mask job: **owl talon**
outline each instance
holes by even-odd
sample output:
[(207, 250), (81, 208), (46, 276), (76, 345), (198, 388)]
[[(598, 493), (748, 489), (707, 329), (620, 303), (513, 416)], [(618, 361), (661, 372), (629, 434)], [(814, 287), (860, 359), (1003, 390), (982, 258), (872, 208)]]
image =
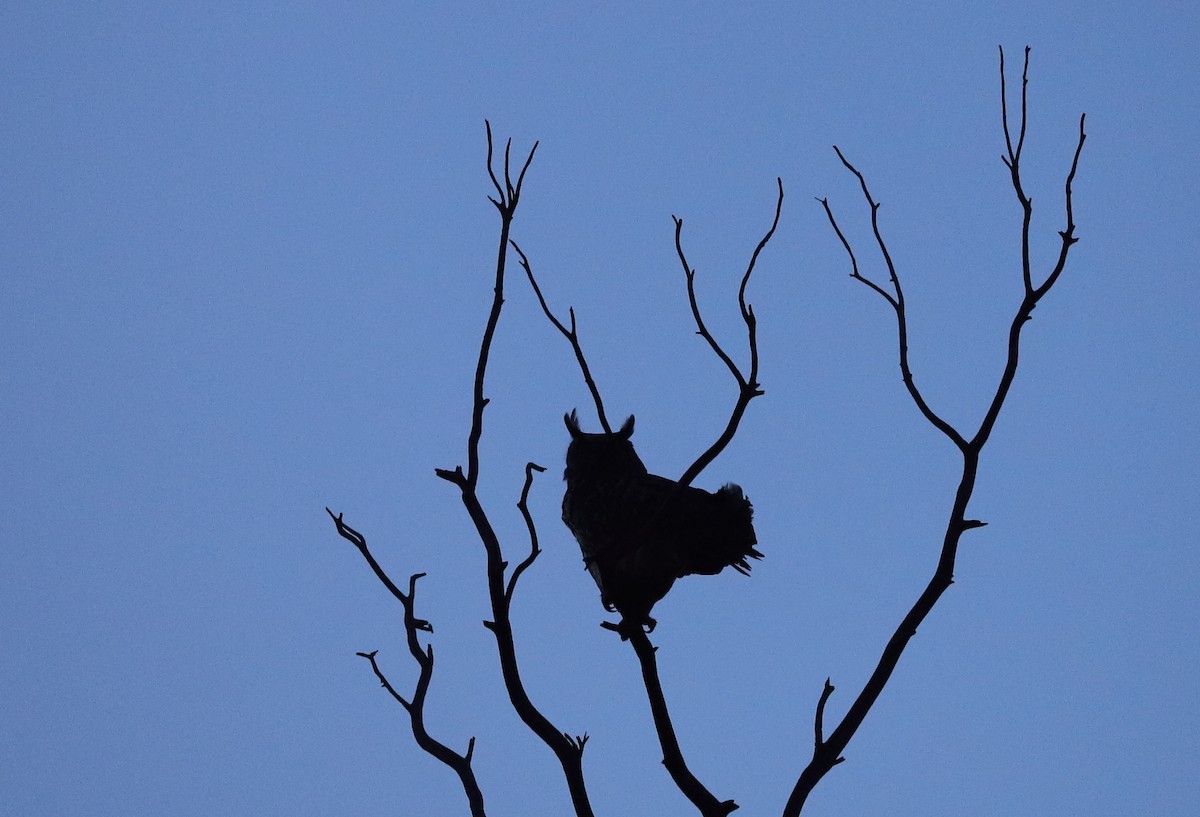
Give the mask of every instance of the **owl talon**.
[(615, 632), (620, 636), (622, 641), (626, 641), (635, 630), (642, 633), (649, 634), (653, 632), (657, 624), (656, 620), (647, 616), (640, 622), (636, 622), (624, 617), (617, 623), (607, 621), (601, 622), (600, 626), (605, 629)]
[(656, 620), (651, 617), (647, 616), (641, 621), (637, 623), (628, 618), (623, 617), (618, 623), (606, 622), (601, 623), (602, 628), (610, 630), (619, 634), (622, 641), (628, 640), (631, 634), (635, 631), (640, 633), (649, 634), (653, 632), (657, 624)]

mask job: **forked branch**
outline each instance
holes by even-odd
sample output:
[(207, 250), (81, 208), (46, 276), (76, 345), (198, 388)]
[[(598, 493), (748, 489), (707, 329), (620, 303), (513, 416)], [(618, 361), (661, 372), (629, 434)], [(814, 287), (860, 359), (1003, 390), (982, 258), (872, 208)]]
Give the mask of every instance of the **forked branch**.
[[(1023, 211), (1022, 227), (1020, 236), (1023, 269), (1024, 297), (1010, 326), (1005, 367), (993, 399), (971, 443), (978, 451), (989, 437), (1015, 377), (1019, 356), (1020, 333), (1025, 323), (1029, 321), (1036, 306), (1057, 281), (1065, 268), (1070, 248), (1076, 243), (1072, 187), (1086, 136), (1085, 129), (1086, 114), (1080, 114), (1079, 134), (1071, 165), (1064, 184), (1066, 226), (1059, 232), (1060, 242), (1059, 252), (1054, 266), (1040, 285), (1034, 285), (1030, 261), (1030, 230), (1033, 201), (1024, 193), (1020, 172), (1020, 161), (1026, 128), (1025, 115), (1029, 50), (1026, 46), (1022, 83), (1022, 96), (1020, 134), (1015, 150), (1011, 147), (1010, 127), (1007, 114), (1007, 106), (1003, 107), (1002, 122), (1008, 153), (1002, 159), (1008, 168), (1014, 192)], [(1002, 88), (1004, 79), (1003, 64), (1003, 48), (1000, 52)]]
[(812, 759), (802, 772), (783, 811), (784, 817), (798, 817), (811, 790), (832, 767), (841, 762), (844, 750), (888, 682), (906, 646), (946, 589), (952, 584), (958, 544), (963, 533), (986, 523), (965, 517), (975, 484), (981, 450), (989, 437), (1017, 371), (1021, 329), (1030, 318), (1034, 307), (1055, 283), (1065, 266), (1069, 248), (1075, 243), (1071, 188), (1085, 137), (1081, 115), (1078, 142), (1066, 184), (1066, 228), (1060, 232), (1062, 244), (1056, 265), (1041, 285), (1034, 287), (1029, 260), (1030, 199), (1024, 193), (1020, 176), (1020, 159), (1026, 132), (1026, 93), (1029, 49), (1022, 77), (1021, 123), (1015, 146), (1010, 130), (1004, 84), (1003, 53), (1001, 49), (1002, 119), (1007, 155), (1003, 158), (1010, 171), (1013, 187), (1024, 213), (1021, 236), (1024, 295), (1010, 326), (1005, 368), (978, 431), (968, 440), (931, 410), (915, 384), (908, 366), (906, 313), (900, 280), (878, 226), (878, 205), (872, 198), (862, 174), (837, 151), (842, 162), (857, 178), (871, 211), (874, 237), (887, 266), (892, 293), (861, 274), (849, 242), (838, 226), (826, 199), (820, 200), (832, 226), (851, 259), (852, 277), (862, 282), (888, 301), (896, 315), (899, 332), (900, 364), (907, 390), (925, 418), (955, 443), (963, 458), (962, 473), (950, 512), (936, 569), (931, 580), (890, 638), (873, 673), (842, 719), (827, 739), (823, 735), (823, 716), (833, 688), (828, 679), (818, 703), (814, 720), (815, 741)]
[(503, 304), (503, 290), (506, 256), (509, 234), (522, 189), (525, 175), (533, 159), (538, 143), (534, 143), (514, 184), (510, 171), (511, 138), (506, 142), (503, 171), (504, 183), (502, 188), (493, 168), (493, 142), (490, 123), (485, 120), (487, 139), (487, 169), (498, 198), (488, 197), (501, 215), (501, 228), (494, 291), (494, 298), (481, 344), (474, 381), (474, 396), (471, 428), (468, 439), (468, 470), (464, 476), (460, 466), (453, 472), (438, 471), (438, 475), (452, 482), (462, 479), (473, 490), (478, 480), (479, 464), (479, 441), (482, 435), (484, 409), (488, 401), (484, 394), (484, 383), (489, 354)]
[(754, 249), (739, 287), (739, 308), (747, 330), (749, 355), (750, 359), (748, 372), (744, 373), (715, 339), (703, 321), (695, 294), (695, 269), (688, 263), (682, 244), (683, 220), (674, 216), (676, 252), (685, 274), (689, 302), (698, 331), (728, 369), (738, 385), (739, 393), (726, 427), (718, 438), (684, 473), (679, 480), (680, 486), (688, 486), (717, 457), (732, 440), (750, 401), (764, 393), (758, 380), (759, 362), (757, 339), (757, 321), (752, 308), (746, 301), (746, 289), (760, 254), (774, 234), (779, 222), (784, 194), (782, 180), (777, 178), (778, 195), (772, 224)]
[(418, 631), (433, 632), (432, 624), (416, 617), (414, 606), (416, 582), (426, 574), (420, 573), (411, 575), (407, 594), (394, 584), (370, 552), (364, 536), (344, 522), (342, 514), (335, 515), (326, 508), (340, 535), (355, 545), (380, 581), (402, 605), (404, 612), (404, 625), (408, 648), (419, 668), (419, 677), (411, 700), (405, 698), (395, 690), (380, 668), (376, 659), (377, 651), (356, 653), (369, 661), (373, 671), (383, 687), (408, 713), (414, 738), (421, 749), (452, 769), (458, 776), (466, 794), (472, 817), (485, 817), (483, 798), (471, 765), (475, 740), (471, 736), (465, 754), (458, 754), (429, 734), (424, 723), (424, 707), (434, 668), (434, 656), (431, 644), (422, 648), (418, 639)]
[(880, 205), (872, 196), (862, 173), (847, 160), (838, 147), (834, 145), (834, 150), (844, 166), (857, 177), (864, 197), (870, 208), (873, 233), (878, 247), (887, 267), (892, 293), (888, 293), (883, 287), (861, 274), (849, 243), (837, 224), (827, 199), (819, 199), (830, 222), (850, 257), (852, 265), (851, 277), (865, 284), (883, 297), (891, 306), (896, 314), (899, 343), (899, 360), (903, 381), (912, 399), (926, 419), (960, 448), (964, 448), (965, 442), (959, 432), (931, 409), (916, 384), (909, 365), (907, 320), (903, 290), (893, 261), (879, 227), (878, 216)]

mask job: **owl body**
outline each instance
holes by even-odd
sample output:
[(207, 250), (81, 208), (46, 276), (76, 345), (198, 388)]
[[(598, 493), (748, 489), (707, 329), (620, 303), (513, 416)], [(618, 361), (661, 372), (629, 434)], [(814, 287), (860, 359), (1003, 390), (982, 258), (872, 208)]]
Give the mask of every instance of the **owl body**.
[(716, 574), (727, 566), (746, 574), (750, 567), (747, 558), (760, 558), (752, 522), (752, 507), (738, 486), (730, 484), (712, 493), (648, 473), (630, 442), (634, 424), (631, 416), (617, 433), (588, 434), (581, 431), (573, 411), (565, 420), (572, 439), (567, 451), (566, 486), (563, 503), (563, 519), (579, 544), (586, 567), (600, 589), (603, 604), (633, 623), (652, 625), (650, 610), (670, 589), (676, 579), (693, 574)]

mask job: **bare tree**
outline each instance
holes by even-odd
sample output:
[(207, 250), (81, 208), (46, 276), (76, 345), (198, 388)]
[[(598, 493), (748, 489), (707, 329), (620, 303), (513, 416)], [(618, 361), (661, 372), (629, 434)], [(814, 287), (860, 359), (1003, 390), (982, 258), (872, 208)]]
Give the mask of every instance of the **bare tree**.
[[(885, 300), (896, 316), (901, 377), (919, 412), (959, 450), (962, 469), (933, 576), (885, 646), (876, 667), (840, 722), (827, 735), (823, 715), (835, 688), (828, 678), (817, 699), (813, 721), (813, 751), (781, 813), (786, 817), (799, 815), (811, 790), (836, 765), (895, 670), (906, 645), (952, 582), (958, 544), (963, 533), (987, 523), (967, 516), (983, 448), (991, 434), (1017, 372), (1022, 328), (1064, 271), (1070, 247), (1076, 243), (1072, 204), (1072, 187), (1084, 141), (1084, 116), (1080, 117), (1079, 136), (1065, 184), (1065, 225), (1056, 263), (1047, 275), (1035, 277), (1030, 260), (1031, 198), (1024, 192), (1020, 164), (1025, 141), (1029, 52), (1026, 47), (1021, 84), (1021, 113), (1015, 130), (1010, 123), (1003, 48), (1000, 52), (1001, 116), (1005, 145), (1004, 162), (1024, 218), (1020, 235), (1024, 294), (1010, 325), (1004, 369), (980, 424), (969, 436), (942, 418), (928, 403), (914, 380), (909, 364), (907, 315), (902, 284), (879, 224), (879, 208), (862, 173), (835, 147), (838, 158), (857, 180), (870, 213), (874, 240), (888, 275), (883, 284), (860, 270), (859, 262), (827, 199), (819, 199), (831, 226), (848, 255), (853, 277)], [(525, 177), (538, 145), (532, 147), (514, 181), (511, 172), (511, 140), (506, 142), (501, 175), (494, 168), (491, 126), (487, 127), (487, 170), (497, 196), (490, 198), (501, 218), (493, 298), (476, 366), (466, 468), (438, 469), (437, 475), (456, 487), (487, 555), (487, 583), (493, 618), (484, 623), (495, 637), (504, 686), (517, 715), (557, 758), (577, 817), (593, 815), (581, 764), (588, 733), (572, 734), (552, 724), (529, 698), (522, 680), (509, 612), (519, 578), (540, 555), (537, 528), (526, 504), (535, 473), (546, 469), (528, 462), (518, 506), (528, 530), (529, 552), (510, 572), (500, 541), (476, 492), (480, 471), (479, 448), (487, 399), (484, 390), (489, 355), (502, 309), (508, 248), (513, 248), (547, 319), (571, 346), (604, 432), (613, 432), (580, 341), (574, 307), (565, 324), (550, 310), (527, 256), (509, 236)], [(380, 581), (402, 605), (409, 652), (420, 669), (415, 691), (408, 699), (395, 690), (376, 662), (376, 652), (360, 652), (383, 687), (408, 713), (417, 745), (459, 775), (472, 817), (485, 815), (483, 796), (472, 769), (473, 737), (461, 755), (431, 736), (425, 727), (424, 704), (434, 669), (433, 646), (420, 644), (419, 632), (432, 633), (431, 623), (415, 616), (415, 590), (422, 573), (411, 575), (406, 592), (393, 583), (372, 555), (363, 536), (329, 510), (339, 534), (355, 545)], [(758, 258), (775, 233), (782, 212), (783, 183), (777, 179), (778, 193), (772, 223), (752, 252), (738, 290), (738, 306), (747, 330), (747, 368), (741, 368), (707, 329), (696, 300), (694, 268), (688, 262), (682, 243), (683, 219), (675, 218), (675, 246), (697, 330), (734, 379), (738, 394), (723, 431), (680, 476), (679, 487), (687, 486), (730, 444), (751, 401), (760, 395), (757, 320), (745, 294)], [(733, 800), (718, 798), (689, 770), (674, 729), (656, 661), (656, 649), (643, 627), (604, 623), (630, 642), (640, 667), (665, 766), (676, 786), (703, 817), (723, 817), (739, 807)], [(659, 513), (674, 500), (669, 495)]]

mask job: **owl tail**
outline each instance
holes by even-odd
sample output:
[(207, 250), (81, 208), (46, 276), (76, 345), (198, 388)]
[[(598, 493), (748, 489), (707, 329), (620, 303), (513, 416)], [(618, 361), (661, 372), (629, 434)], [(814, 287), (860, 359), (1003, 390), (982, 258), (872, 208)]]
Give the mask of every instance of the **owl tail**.
[(748, 576), (751, 566), (748, 559), (761, 559), (764, 555), (756, 549), (757, 540), (753, 525), (753, 508), (740, 487), (732, 483), (726, 485), (714, 494), (704, 496), (708, 501), (696, 508), (695, 535), (693, 542), (691, 573), (714, 574), (728, 566)]

